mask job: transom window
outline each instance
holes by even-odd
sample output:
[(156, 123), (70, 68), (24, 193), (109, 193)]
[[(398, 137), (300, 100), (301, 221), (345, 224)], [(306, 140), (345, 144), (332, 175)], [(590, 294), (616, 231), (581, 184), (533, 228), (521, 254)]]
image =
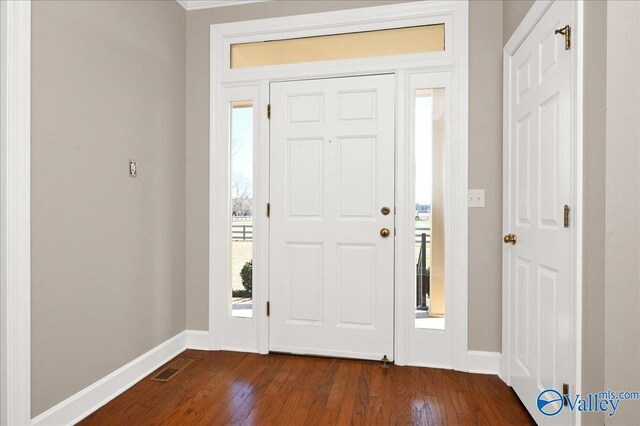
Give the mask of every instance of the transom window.
[(445, 50), (445, 24), (440, 24), (341, 34), (237, 44), (231, 45), (231, 69), (333, 60), (434, 52), (440, 52)]

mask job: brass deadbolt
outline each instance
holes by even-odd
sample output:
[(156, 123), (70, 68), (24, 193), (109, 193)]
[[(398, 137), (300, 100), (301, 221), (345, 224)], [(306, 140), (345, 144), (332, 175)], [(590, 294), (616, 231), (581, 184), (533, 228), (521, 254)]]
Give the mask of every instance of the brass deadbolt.
[(386, 216), (387, 215), (390, 213), (390, 208), (388, 207), (382, 207), (381, 209), (381, 213)]

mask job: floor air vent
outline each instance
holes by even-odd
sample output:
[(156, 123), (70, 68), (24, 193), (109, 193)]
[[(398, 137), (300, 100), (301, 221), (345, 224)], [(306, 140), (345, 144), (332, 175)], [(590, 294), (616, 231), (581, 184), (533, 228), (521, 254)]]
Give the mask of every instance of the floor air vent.
[(195, 361), (195, 359), (183, 358), (179, 358), (174, 361), (160, 370), (156, 375), (151, 378), (151, 380), (165, 382), (169, 381), (171, 379)]

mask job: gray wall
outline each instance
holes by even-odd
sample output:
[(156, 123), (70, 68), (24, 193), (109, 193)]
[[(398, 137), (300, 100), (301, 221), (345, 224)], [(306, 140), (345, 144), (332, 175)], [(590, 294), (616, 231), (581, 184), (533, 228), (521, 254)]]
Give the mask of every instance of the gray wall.
[[(607, 107), (606, 148), (606, 226), (605, 257), (605, 388), (617, 391), (640, 390), (640, 184), (640, 27), (640, 2), (610, 1), (607, 6), (607, 84), (606, 103)], [(640, 424), (640, 404), (636, 401), (622, 402), (617, 416), (607, 419), (605, 423), (623, 425)]]
[[(604, 389), (604, 326), (605, 322), (604, 305), (605, 218), (605, 177), (606, 103), (607, 41), (607, 6), (605, 1), (590, 1), (584, 3), (584, 120), (583, 165), (584, 169), (583, 182), (583, 314), (582, 350), (583, 356), (582, 393), (599, 392)], [(584, 425), (603, 424), (604, 420), (603, 414), (594, 413), (584, 414), (582, 419)]]
[[(139, 1), (35, 1), (32, 15), (32, 412), (35, 416), (185, 329), (185, 11), (174, 1), (159, 2)], [(138, 160), (139, 178), (128, 178), (129, 158)]]
[(502, 266), (501, 260), (502, 206), (502, 63), (502, 1), (474, 1), (470, 3), (469, 46), (469, 189), (485, 188), (485, 208), (469, 208), (469, 226), (468, 327), (469, 349), (476, 350), (500, 352), (501, 348)]
[(502, 27), (503, 33), (503, 45), (506, 45), (518, 26), (529, 10), (534, 3), (534, 0), (504, 0), (503, 19)]

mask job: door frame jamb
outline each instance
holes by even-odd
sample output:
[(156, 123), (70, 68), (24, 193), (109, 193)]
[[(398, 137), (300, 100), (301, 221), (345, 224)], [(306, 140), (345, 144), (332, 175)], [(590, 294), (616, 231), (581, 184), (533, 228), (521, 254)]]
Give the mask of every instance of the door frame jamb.
[(1, 257), (0, 274), (0, 360), (0, 425), (31, 424), (31, 367), (30, 242), (30, 140), (31, 42), (31, 0), (1, 2), (1, 39), (0, 163), (1, 205), (0, 212)]

